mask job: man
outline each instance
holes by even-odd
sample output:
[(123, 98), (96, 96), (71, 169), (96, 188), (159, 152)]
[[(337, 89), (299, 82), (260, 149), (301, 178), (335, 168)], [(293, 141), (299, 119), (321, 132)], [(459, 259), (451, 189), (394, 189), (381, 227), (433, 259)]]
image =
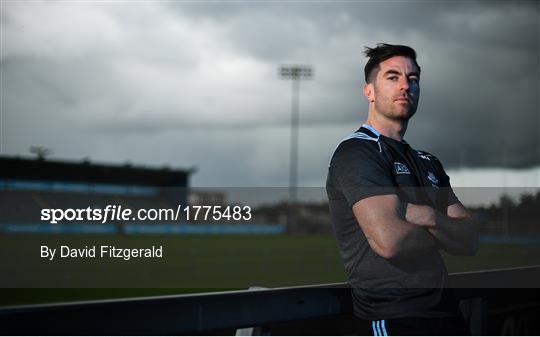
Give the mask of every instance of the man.
[(365, 67), (364, 95), (369, 101), (368, 119), (361, 128), (339, 144), (331, 160), (327, 181), (327, 189), (334, 230), (352, 289), (354, 314), (371, 322), (363, 334), (384, 335), (396, 334), (401, 335), (457, 335), (470, 333), (461, 317), (457, 303), (446, 286), (448, 274), (439, 250), (458, 255), (474, 255), (478, 248), (478, 231), (469, 214), (452, 191), (448, 177), (438, 159), (427, 152), (414, 150), (403, 139), (409, 120), (416, 113), (420, 92), (420, 68), (416, 60), (416, 52), (408, 46), (379, 44), (374, 48), (366, 48), (365, 54), (369, 59)]

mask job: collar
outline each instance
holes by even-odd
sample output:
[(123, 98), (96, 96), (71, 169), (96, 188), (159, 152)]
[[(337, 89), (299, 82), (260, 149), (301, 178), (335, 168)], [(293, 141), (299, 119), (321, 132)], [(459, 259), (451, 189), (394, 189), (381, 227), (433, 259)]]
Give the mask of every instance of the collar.
[(374, 128), (370, 125), (366, 123), (365, 122), (362, 126), (362, 127), (367, 129), (374, 133), (376, 136), (380, 136), (380, 133)]
[[(378, 137), (382, 136), (387, 138), (392, 139), (390, 138), (380, 134), (375, 128), (370, 125), (366, 123), (365, 122), (362, 126), (362, 127), (367, 129), (371, 131), (373, 133)], [(400, 142), (404, 144), (408, 144), (403, 138)], [(397, 140), (396, 142), (398, 142)]]

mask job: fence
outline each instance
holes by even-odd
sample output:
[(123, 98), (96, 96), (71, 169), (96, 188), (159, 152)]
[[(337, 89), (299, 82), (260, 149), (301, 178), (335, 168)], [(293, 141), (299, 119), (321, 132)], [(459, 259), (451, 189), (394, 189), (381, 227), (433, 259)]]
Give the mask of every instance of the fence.
[[(251, 334), (292, 335), (343, 335), (354, 334), (357, 320), (353, 317), (350, 290), (345, 283), (328, 284), (271, 289), (260, 289), (212, 293), (138, 298), (10, 307), (0, 308), (0, 334), (21, 335), (149, 335), (194, 334), (247, 335)], [(449, 282), (459, 300), (462, 311), (474, 335), (523, 334), (534, 335), (540, 332), (536, 321), (540, 315), (540, 266), (451, 274)]]

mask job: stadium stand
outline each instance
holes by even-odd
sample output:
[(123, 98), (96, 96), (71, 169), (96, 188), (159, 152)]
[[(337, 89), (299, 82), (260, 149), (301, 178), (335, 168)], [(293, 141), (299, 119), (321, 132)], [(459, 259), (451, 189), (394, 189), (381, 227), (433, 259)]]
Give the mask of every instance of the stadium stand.
[(109, 205), (121, 205), (132, 209), (149, 208), (168, 208), (178, 204), (186, 204), (189, 175), (194, 171), (184, 170), (158, 169), (154, 168), (92, 164), (86, 161), (80, 163), (55, 161), (40, 159), (26, 159), (15, 157), (0, 157), (0, 166), (2, 170), (0, 178), (0, 226), (12, 225), (35, 224), (40, 222), (41, 210), (45, 208), (73, 209), (96, 208), (103, 208)]

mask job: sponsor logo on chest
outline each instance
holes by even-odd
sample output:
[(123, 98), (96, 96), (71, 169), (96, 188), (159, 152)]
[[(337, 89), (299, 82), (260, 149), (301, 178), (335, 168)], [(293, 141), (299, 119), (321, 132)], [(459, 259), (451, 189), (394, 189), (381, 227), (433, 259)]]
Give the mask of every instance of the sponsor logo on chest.
[(408, 168), (405, 164), (398, 162), (394, 162), (395, 173), (398, 174), (410, 174), (410, 172)]

